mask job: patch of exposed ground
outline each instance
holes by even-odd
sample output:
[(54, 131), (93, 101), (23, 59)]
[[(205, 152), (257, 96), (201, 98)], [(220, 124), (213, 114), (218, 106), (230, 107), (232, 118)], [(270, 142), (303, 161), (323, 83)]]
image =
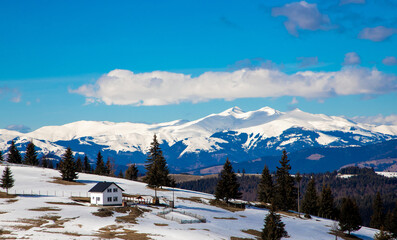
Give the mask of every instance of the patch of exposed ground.
[(137, 240), (149, 240), (148, 234), (141, 233), (137, 233), (136, 231), (125, 229), (121, 226), (114, 225), (110, 225), (99, 229), (97, 236), (96, 234), (96, 236), (100, 238), (108, 239), (112, 239), (116, 238), (128, 240), (132, 239)]
[(237, 220), (237, 218), (233, 217), (212, 217), (215, 219), (231, 220)]
[(221, 208), (225, 210), (232, 211), (230, 212), (244, 211), (245, 209), (245, 205), (242, 204), (226, 203), (222, 201), (216, 200), (211, 200), (210, 203), (210, 205)]
[(62, 209), (55, 207), (38, 207), (40, 208), (27, 209), (30, 211), (59, 211)]
[(54, 177), (52, 178), (53, 180), (48, 182), (58, 184), (65, 185), (86, 185), (85, 183), (70, 181), (62, 180), (62, 178), (58, 177)]

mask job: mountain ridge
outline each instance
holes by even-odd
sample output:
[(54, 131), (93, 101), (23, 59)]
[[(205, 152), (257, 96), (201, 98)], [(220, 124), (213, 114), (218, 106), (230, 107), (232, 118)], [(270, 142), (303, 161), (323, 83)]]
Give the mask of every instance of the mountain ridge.
[(106, 121), (78, 121), (59, 126), (46, 126), (28, 133), (20, 133), (15, 131), (0, 129), (0, 150), (7, 151), (11, 140), (15, 140), (18, 148), (23, 151), (29, 141), (33, 140), (38, 149), (39, 154), (51, 154), (59, 158), (69, 145), (77, 154), (87, 154), (93, 159), (99, 150), (104, 151), (109, 156), (117, 160), (121, 166), (131, 162), (143, 164), (154, 134), (156, 134), (168, 161), (174, 170), (182, 171), (206, 166), (215, 165), (228, 157), (235, 162), (242, 162), (268, 155), (276, 155), (280, 150), (294, 151), (314, 147), (336, 147), (363, 146), (367, 144), (381, 142), (397, 138), (397, 126), (362, 124), (341, 117), (307, 113), (297, 109), (287, 112), (282, 112), (269, 107), (264, 107), (254, 111), (245, 112), (237, 106), (219, 113), (206, 116), (193, 121), (179, 120), (152, 124), (124, 122), (118, 123)]

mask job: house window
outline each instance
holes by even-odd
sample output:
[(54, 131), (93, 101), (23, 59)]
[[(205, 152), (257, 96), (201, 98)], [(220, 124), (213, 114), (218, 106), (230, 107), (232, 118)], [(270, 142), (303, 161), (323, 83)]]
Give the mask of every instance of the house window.
[(99, 201), (100, 201), (100, 197), (97, 197), (96, 200)]
[(118, 201), (118, 197), (113, 197), (113, 201), (116, 202)]
[(113, 192), (117, 192), (119, 190), (117, 188), (113, 188)]
[(106, 192), (112, 192), (112, 189), (110, 188), (106, 190), (108, 191)]
[(112, 197), (108, 197), (107, 200), (108, 202), (112, 202)]
[(93, 200), (95, 200), (95, 197), (92, 197)]

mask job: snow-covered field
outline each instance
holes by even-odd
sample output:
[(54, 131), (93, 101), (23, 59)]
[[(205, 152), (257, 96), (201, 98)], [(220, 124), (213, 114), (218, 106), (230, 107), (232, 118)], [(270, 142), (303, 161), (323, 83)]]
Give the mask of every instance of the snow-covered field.
[[(182, 224), (175, 221), (159, 217), (155, 214), (164, 210), (164, 208), (140, 206), (140, 208), (149, 210), (139, 217), (136, 224), (115, 222), (116, 217), (127, 215), (127, 213), (117, 213), (109, 217), (99, 217), (91, 214), (98, 211), (98, 207), (87, 204), (77, 205), (67, 205), (58, 202), (71, 203), (70, 195), (79, 196), (87, 196), (87, 191), (99, 181), (113, 181), (123, 188), (126, 194), (153, 195), (154, 191), (147, 188), (144, 183), (115, 178), (80, 173), (78, 181), (85, 185), (63, 185), (56, 183), (51, 183), (54, 177), (60, 177), (59, 171), (36, 167), (16, 166), (11, 166), (15, 181), (15, 185), (9, 193), (26, 194), (11, 198), (0, 198), (0, 228), (3, 234), (0, 238), (5, 239), (99, 239), (98, 233), (106, 227), (120, 233), (124, 231), (131, 230), (141, 233), (146, 233), (152, 239), (169, 239), (176, 240), (197, 239), (201, 240), (208, 239), (228, 239), (234, 237), (253, 239), (256, 237), (242, 231), (250, 229), (261, 231), (268, 210), (250, 207), (242, 211), (233, 212), (209, 205), (208, 201), (214, 197), (208, 194), (179, 189), (175, 190), (176, 207), (178, 211), (202, 216), (207, 219), (205, 223)], [(301, 219), (291, 216), (282, 216), (282, 220), (286, 225), (286, 229), (291, 239), (311, 240), (336, 239), (329, 233), (334, 222), (330, 220), (315, 217), (311, 219)], [(353, 234), (363, 239), (372, 239), (377, 230), (363, 227)], [(158, 191), (159, 196), (171, 200), (173, 191)], [(193, 218), (176, 212), (170, 215), (187, 219)], [(4, 170), (4, 165), (0, 165), (0, 173)], [(30, 195), (30, 193), (38, 194), (40, 191), (40, 195)], [(193, 197), (195, 201), (186, 200)], [(196, 201), (201, 198), (201, 203)], [(42, 211), (37, 211), (40, 207)]]

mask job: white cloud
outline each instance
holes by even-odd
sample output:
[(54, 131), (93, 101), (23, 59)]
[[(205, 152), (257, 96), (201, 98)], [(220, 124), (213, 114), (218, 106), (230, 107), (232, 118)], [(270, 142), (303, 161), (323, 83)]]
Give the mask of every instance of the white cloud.
[(392, 114), (388, 116), (384, 116), (381, 114), (374, 116), (358, 116), (351, 118), (354, 121), (362, 123), (366, 123), (378, 125), (397, 125), (397, 116), (396, 114)]
[(310, 4), (305, 1), (301, 1), (287, 4), (282, 7), (277, 7), (272, 9), (272, 16), (276, 17), (279, 16), (284, 16), (289, 19), (283, 23), (289, 33), (295, 36), (298, 36), (298, 29), (309, 30), (313, 31), (318, 30), (327, 30), (331, 28), (330, 20), (328, 16), (320, 13), (318, 9), (316, 4)]
[(393, 56), (390, 56), (385, 58), (382, 61), (383, 64), (385, 65), (392, 66), (397, 65), (397, 58)]
[(341, 0), (340, 3), (340, 5), (351, 4), (365, 4), (366, 1), (364, 0)]
[(0, 98), (4, 97), (8, 97), (10, 101), (17, 103), (19, 103), (21, 100), (21, 94), (18, 89), (5, 87), (0, 87)]
[(358, 37), (362, 39), (366, 39), (377, 42), (382, 41), (388, 38), (394, 34), (397, 34), (397, 29), (395, 28), (387, 28), (383, 26), (376, 26), (378, 27), (370, 28), (365, 28), (359, 33)]
[(350, 52), (345, 54), (344, 63), (342, 64), (347, 65), (353, 65), (360, 64), (361, 62), (360, 56), (355, 52)]
[(346, 67), (339, 71), (333, 72), (322, 72), (304, 71), (291, 74), (284, 73), (279, 70), (259, 68), (253, 69), (242, 69), (231, 72), (206, 72), (198, 77), (177, 73), (158, 71), (136, 74), (127, 70), (114, 70), (100, 77), (95, 84), (89, 84), (81, 86), (77, 89), (68, 91), (86, 96), (86, 102), (103, 102), (108, 105), (160, 105), (177, 104), (181, 102), (201, 102), (213, 99), (222, 99), (229, 100), (241, 98), (274, 97), (291, 96), (322, 99), (338, 95), (367, 94), (380, 94), (397, 91), (397, 76), (383, 73), (377, 70), (359, 67)]
[(313, 66), (317, 65), (319, 63), (318, 59), (317, 55), (316, 57), (299, 57), (296, 59), (300, 61), (299, 67), (302, 68)]

